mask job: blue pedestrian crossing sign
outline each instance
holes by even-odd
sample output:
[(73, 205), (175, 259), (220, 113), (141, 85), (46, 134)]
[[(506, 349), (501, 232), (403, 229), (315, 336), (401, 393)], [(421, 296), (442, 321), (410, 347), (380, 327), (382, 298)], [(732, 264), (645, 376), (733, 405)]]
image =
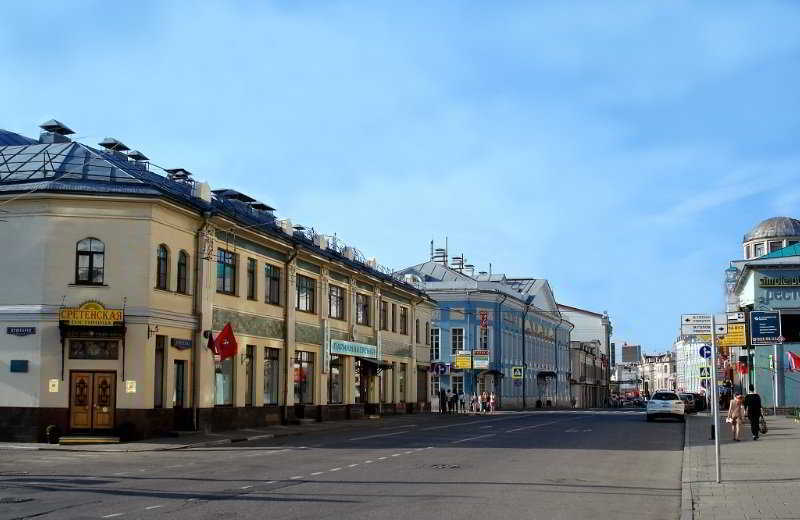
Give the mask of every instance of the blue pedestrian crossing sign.
[(706, 358), (710, 358), (711, 356), (711, 347), (707, 345), (705, 345), (699, 349), (699, 353), (701, 357)]

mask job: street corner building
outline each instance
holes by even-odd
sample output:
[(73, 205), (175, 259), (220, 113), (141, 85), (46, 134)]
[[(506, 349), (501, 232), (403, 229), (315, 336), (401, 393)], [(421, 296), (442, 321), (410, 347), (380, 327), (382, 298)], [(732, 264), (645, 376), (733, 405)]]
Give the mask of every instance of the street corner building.
[[(427, 336), (435, 304), (424, 292), (338, 239), (276, 217), (273, 208), (231, 188), (213, 190), (181, 167), (157, 173), (145, 155), (107, 137), (95, 148), (71, 140), (68, 126), (54, 120), (44, 123), (38, 141), (2, 130), (0, 137), (0, 235), (5, 251), (0, 260), (5, 276), (0, 299), (0, 440), (42, 441), (49, 426), (63, 433), (115, 434), (133, 440), (180, 430), (215, 431), (308, 419), (322, 420), (355, 418), (374, 413), (408, 413), (428, 408), (430, 356)], [(389, 307), (393, 328), (379, 328), (379, 310)]]

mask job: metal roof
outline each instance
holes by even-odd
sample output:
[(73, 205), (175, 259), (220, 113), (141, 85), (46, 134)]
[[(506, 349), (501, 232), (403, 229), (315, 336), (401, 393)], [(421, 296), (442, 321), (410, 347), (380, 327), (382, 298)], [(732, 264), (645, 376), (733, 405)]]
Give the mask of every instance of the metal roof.
[(35, 140), (7, 130), (0, 129), (0, 146), (18, 146), (23, 145), (34, 144), (39, 142)]
[(800, 256), (800, 243), (798, 243), (772, 252), (766, 255), (759, 257), (760, 259), (777, 258), (797, 256)]
[(762, 239), (782, 237), (791, 237), (800, 236), (800, 220), (788, 217), (773, 217), (763, 221), (756, 226), (743, 237), (743, 243), (755, 239)]

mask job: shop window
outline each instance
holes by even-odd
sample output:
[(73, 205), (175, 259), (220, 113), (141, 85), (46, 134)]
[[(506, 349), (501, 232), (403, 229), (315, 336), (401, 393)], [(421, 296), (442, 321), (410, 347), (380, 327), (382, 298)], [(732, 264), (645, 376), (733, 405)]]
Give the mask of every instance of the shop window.
[(364, 363), (358, 358), (354, 358), (354, 403), (367, 403), (367, 392), (368, 376), (362, 372), (364, 369)]
[(235, 295), (236, 291), (236, 282), (237, 256), (236, 254), (220, 248), (217, 255), (217, 291), (224, 294)]
[(400, 334), (404, 335), (408, 335), (408, 309), (405, 307), (400, 307), (400, 311), (399, 320), (400, 321), (399, 326)]
[(792, 313), (781, 312), (780, 316), (781, 324), (781, 334), (785, 339), (785, 343), (800, 343), (800, 313), (796, 314)]
[(251, 300), (256, 300), (256, 273), (257, 263), (256, 259), (248, 258), (247, 269), (247, 298)]
[(380, 301), (380, 317), (379, 328), (382, 330), (388, 330), (388, 303), (385, 301)]
[(111, 341), (105, 340), (69, 340), (69, 359), (76, 359), (99, 360), (117, 360), (119, 356), (119, 342), (115, 340)]
[(234, 358), (227, 358), (222, 361), (215, 362), (215, 406), (231, 406), (233, 403), (233, 388), (234, 366)]
[(279, 372), (280, 368), (279, 363), (279, 357), (280, 353), (279, 349), (265, 347), (264, 352), (264, 378), (263, 399), (265, 405), (278, 405)]
[(328, 391), (328, 404), (341, 404), (343, 401), (343, 396), (342, 375), (343, 367), (342, 358), (339, 356), (331, 356)]
[(297, 275), (297, 292), (296, 309), (302, 312), (313, 313), (315, 312), (315, 297), (316, 281), (312, 278), (301, 275)]
[(164, 374), (165, 354), (166, 336), (161, 335), (157, 335), (156, 340), (154, 362), (154, 408), (163, 408), (164, 392)]
[(294, 387), (295, 403), (300, 404), (313, 404), (314, 354), (309, 352), (301, 351), (297, 351), (294, 363)]
[(431, 361), (440, 359), (440, 328), (432, 328), (430, 331), (430, 337)]
[(369, 307), (370, 303), (370, 297), (366, 295), (360, 293), (356, 295), (356, 324), (368, 326), (370, 325)]
[(77, 243), (76, 250), (76, 268), (75, 283), (89, 285), (102, 285), (104, 281), (104, 243), (96, 238), (85, 238)]
[(281, 268), (266, 263), (265, 268), (265, 302), (271, 304), (276, 305), (280, 305), (280, 290)]
[(484, 349), (489, 349), (489, 334), (488, 327), (480, 327), (479, 332), (479, 348)]
[(334, 285), (329, 285), (329, 315), (331, 318), (340, 320), (344, 319), (344, 288)]
[(436, 375), (437, 376), (432, 376), (431, 381), (431, 395), (437, 397), (439, 396), (440, 388), (440, 376)]
[(452, 328), (451, 331), (451, 354), (456, 354), (460, 350), (464, 350), (464, 328)]
[(177, 293), (188, 294), (188, 254), (184, 251), (180, 251), (177, 266)]

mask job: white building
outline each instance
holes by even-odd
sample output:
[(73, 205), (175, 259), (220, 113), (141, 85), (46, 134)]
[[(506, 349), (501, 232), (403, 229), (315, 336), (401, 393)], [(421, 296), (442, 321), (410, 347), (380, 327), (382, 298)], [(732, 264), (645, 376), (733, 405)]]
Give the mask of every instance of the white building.
[(708, 343), (691, 336), (681, 336), (675, 341), (674, 346), (676, 358), (676, 389), (680, 391), (700, 393), (704, 393), (705, 389), (701, 386), (700, 368), (706, 366), (706, 361), (700, 354), (700, 349)]
[(639, 363), (619, 363), (614, 366), (611, 378), (611, 382), (615, 383), (619, 394), (623, 396), (627, 395), (631, 397), (638, 396), (639, 389), (640, 371)]
[(675, 355), (672, 351), (667, 353), (654, 355), (643, 355), (640, 370), (645, 395), (649, 395), (660, 389), (676, 389), (676, 366)]
[(571, 342), (587, 343), (596, 342), (597, 350), (596, 362), (600, 368), (600, 378), (596, 381), (598, 402), (602, 402), (609, 396), (610, 368), (613, 358), (611, 352), (612, 344), (610, 340), (613, 330), (610, 319), (607, 312), (599, 313), (558, 303), (558, 309), (563, 317), (574, 325), (570, 337)]

